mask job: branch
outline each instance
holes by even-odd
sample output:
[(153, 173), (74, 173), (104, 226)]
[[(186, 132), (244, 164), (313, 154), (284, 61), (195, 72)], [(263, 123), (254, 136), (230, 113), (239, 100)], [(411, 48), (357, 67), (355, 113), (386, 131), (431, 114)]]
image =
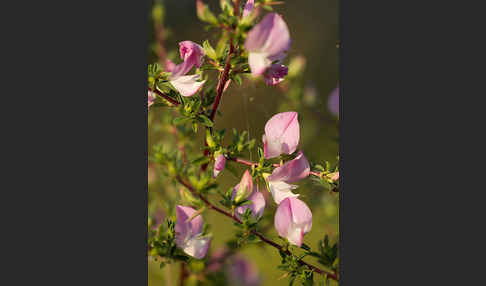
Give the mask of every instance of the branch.
[(167, 100), (168, 101), (172, 104), (176, 106), (180, 105), (180, 103), (174, 99), (173, 99), (170, 97), (159, 91), (159, 90), (148, 87), (149, 90), (156, 93), (160, 96)]
[[(242, 224), (241, 220), (235, 216), (218, 207), (214, 205), (206, 199), (203, 195), (198, 193), (190, 184), (186, 182), (179, 176), (176, 176), (177, 181), (187, 188), (192, 194), (200, 198), (208, 207), (208, 208), (216, 211), (230, 218), (236, 222)], [(283, 252), (288, 255), (293, 255), (289, 250), (285, 249), (280, 245), (267, 238), (262, 234), (254, 230), (249, 231), (258, 237), (264, 242)], [(330, 278), (334, 280), (338, 281), (337, 273), (331, 273), (309, 264), (302, 260), (299, 260), (299, 264), (305, 265), (314, 271), (322, 275), (326, 275)]]
[[(258, 163), (255, 163), (244, 159), (238, 158), (233, 158), (231, 157), (227, 159), (231, 161), (232, 161), (245, 165), (252, 167), (258, 165)], [(318, 172), (310, 171), (309, 174), (320, 178), (321, 176), (322, 175)], [(339, 191), (338, 187), (331, 190), (332, 191), (338, 193)], [(280, 164), (276, 164), (276, 163), (271, 166), (275, 167), (280, 167)]]

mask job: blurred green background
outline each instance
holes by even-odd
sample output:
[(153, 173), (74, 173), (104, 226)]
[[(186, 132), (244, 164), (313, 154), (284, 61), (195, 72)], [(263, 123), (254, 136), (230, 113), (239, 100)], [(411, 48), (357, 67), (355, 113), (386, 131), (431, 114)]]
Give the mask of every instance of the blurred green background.
[[(281, 5), (273, 6), (275, 11), (281, 14), (289, 27), (292, 40), (291, 50), (285, 63), (288, 64), (289, 59), (299, 54), (306, 58), (306, 67), (302, 79), (304, 97), (310, 98), (309, 104), (298, 107), (301, 137), (299, 146), (310, 162), (322, 164), (326, 160), (335, 163), (338, 152), (338, 121), (327, 109), (328, 94), (338, 85), (338, 50), (336, 46), (338, 39), (338, 0), (295, 0), (285, 2)], [(287, 99), (278, 88), (265, 86), (262, 82), (245, 81), (242, 88), (232, 84), (223, 97), (220, 109), (223, 115), (216, 117), (215, 123), (218, 128), (245, 130), (249, 132), (251, 138), (256, 138), (258, 146), (262, 146), (261, 139), (266, 121), (277, 112), (289, 111), (292, 105), (286, 104)], [(318, 241), (328, 234), (332, 243), (338, 240), (338, 194), (332, 194), (320, 187), (313, 184), (309, 178), (298, 183), (300, 187), (294, 191), (301, 194), (300, 198), (309, 205), (313, 213), (313, 226), (311, 232), (305, 236), (304, 242), (315, 249)], [(167, 0), (163, 2), (166, 11), (164, 22), (168, 36), (166, 43), (167, 50), (176, 51), (179, 41), (190, 40), (200, 44), (208, 38), (214, 45), (218, 36), (214, 30), (206, 31), (196, 15), (196, 0)], [(276, 250), (268, 246), (262, 247), (252, 245), (243, 249), (242, 254), (255, 263), (262, 277), (262, 285), (287, 285), (288, 279), (277, 280), (285, 273), (276, 268), (280, 263), (280, 256)], [(210, 223), (213, 236), (211, 250), (217, 249), (234, 236), (234, 228), (231, 221), (214, 212), (206, 211), (204, 215), (205, 222)], [(149, 261), (149, 285), (170, 285), (168, 281), (174, 280), (172, 285), (177, 285), (179, 265), (167, 266), (161, 270), (158, 263)], [(222, 171), (218, 180), (223, 191), (234, 185), (240, 180), (230, 173)], [(152, 20), (149, 15), (149, 54), (148, 63), (157, 62), (157, 57), (154, 48), (154, 32)], [(149, 154), (152, 145), (164, 140), (164, 134), (149, 128)], [(271, 198), (267, 202), (265, 213), (269, 218), (267, 223), (273, 225), (273, 215), (275, 211), (275, 204)], [(165, 192), (164, 182), (156, 181), (149, 185), (149, 192)], [(160, 108), (149, 112), (149, 120), (156, 121), (159, 114), (167, 112), (167, 109)], [(219, 12), (219, 1), (204, 1), (214, 13)], [(268, 231), (268, 236), (281, 244), (273, 227)], [(312, 257), (308, 257), (304, 260), (319, 265)], [(173, 53), (168, 56), (179, 61), (178, 56)], [(255, 154), (249, 154), (247, 159), (255, 160)], [(244, 169), (238, 166), (240, 174)], [(219, 198), (212, 198), (216, 203)], [(149, 7), (154, 3), (150, 1)]]

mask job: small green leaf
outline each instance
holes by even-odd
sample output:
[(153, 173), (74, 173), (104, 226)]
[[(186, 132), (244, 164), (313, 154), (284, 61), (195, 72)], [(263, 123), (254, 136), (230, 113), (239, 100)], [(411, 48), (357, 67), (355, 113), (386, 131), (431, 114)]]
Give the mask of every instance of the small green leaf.
[(207, 39), (203, 43), (203, 48), (207, 56), (212, 59), (216, 61), (217, 61), (218, 57), (216, 52)]
[(200, 122), (204, 123), (205, 126), (209, 127), (213, 127), (214, 124), (206, 115), (200, 114), (199, 117), (202, 121)]

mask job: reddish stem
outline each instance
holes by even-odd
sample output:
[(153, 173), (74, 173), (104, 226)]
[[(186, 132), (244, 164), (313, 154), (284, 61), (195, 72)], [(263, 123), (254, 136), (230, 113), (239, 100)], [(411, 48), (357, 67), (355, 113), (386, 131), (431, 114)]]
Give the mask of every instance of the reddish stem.
[(158, 95), (162, 97), (168, 101), (172, 104), (176, 106), (180, 105), (180, 103), (174, 99), (172, 99), (172, 98), (168, 96), (156, 89), (151, 88), (149, 87), (148, 89), (153, 92), (157, 93)]
[[(241, 220), (229, 213), (222, 209), (217, 207), (210, 202), (201, 194), (196, 192), (196, 191), (190, 184), (185, 181), (179, 176), (176, 176), (177, 181), (187, 188), (192, 194), (198, 196), (208, 207), (208, 208), (216, 211), (231, 219), (240, 224), (242, 224)], [(291, 252), (283, 248), (282, 246), (267, 238), (262, 234), (254, 230), (249, 231), (258, 237), (264, 242), (283, 252), (288, 255), (291, 255)], [(299, 264), (307, 266), (314, 271), (322, 275), (326, 275), (330, 278), (334, 280), (338, 281), (337, 273), (331, 273), (309, 264), (302, 260), (299, 260)]]

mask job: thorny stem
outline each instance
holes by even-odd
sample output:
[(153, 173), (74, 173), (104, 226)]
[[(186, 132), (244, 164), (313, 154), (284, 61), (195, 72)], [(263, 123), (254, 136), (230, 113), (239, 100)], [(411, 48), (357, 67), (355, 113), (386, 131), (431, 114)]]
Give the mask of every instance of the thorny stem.
[[(187, 188), (192, 194), (200, 198), (208, 207), (208, 208), (220, 213), (227, 217), (231, 218), (231, 219), (240, 224), (242, 224), (241, 220), (235, 216), (224, 210), (214, 205), (210, 202), (201, 194), (196, 191), (189, 183), (185, 181), (180, 176), (176, 176), (177, 181)], [(258, 237), (264, 242), (272, 246), (280, 251), (282, 251), (287, 255), (293, 255), (289, 250), (283, 248), (282, 246), (267, 238), (262, 234), (254, 230), (250, 232)], [(326, 271), (307, 263), (303, 260), (299, 260), (299, 264), (305, 265), (311, 269), (315, 272), (322, 275), (326, 275), (330, 278), (334, 280), (338, 281), (337, 274)]]

